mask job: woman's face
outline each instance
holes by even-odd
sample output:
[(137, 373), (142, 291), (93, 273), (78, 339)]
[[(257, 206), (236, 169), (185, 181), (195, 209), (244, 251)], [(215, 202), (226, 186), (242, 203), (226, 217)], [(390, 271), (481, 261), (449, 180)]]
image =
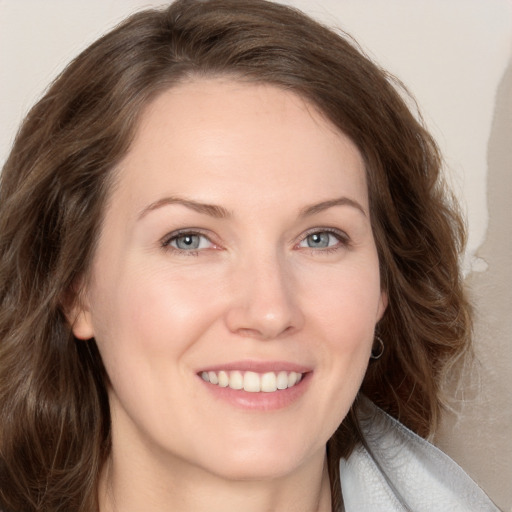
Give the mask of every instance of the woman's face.
[(348, 412), (364, 376), (371, 350), (375, 325), (384, 312), (387, 300), (380, 287), (378, 258), (371, 227), (363, 159), (354, 144), (300, 97), (275, 87), (214, 79), (181, 84), (160, 95), (145, 111), (132, 147), (117, 169), (118, 177), (106, 209), (102, 230), (74, 331), (78, 338), (95, 337), (110, 380), (114, 456), (125, 451), (140, 464), (161, 464), (176, 471), (194, 467), (228, 478), (265, 478), (286, 475), (314, 460), (323, 460), (326, 442)]

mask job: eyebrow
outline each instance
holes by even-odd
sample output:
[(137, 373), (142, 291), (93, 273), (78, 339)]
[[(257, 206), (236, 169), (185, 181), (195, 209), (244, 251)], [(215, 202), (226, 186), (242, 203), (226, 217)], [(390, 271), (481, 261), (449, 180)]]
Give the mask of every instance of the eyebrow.
[[(216, 218), (227, 218), (231, 216), (230, 212), (222, 206), (214, 205), (178, 197), (166, 197), (158, 200), (145, 207), (139, 214), (138, 219), (141, 219), (150, 212), (162, 207), (175, 204), (181, 205), (198, 212)], [(365, 216), (367, 216), (365, 209), (356, 201), (347, 197), (341, 197), (332, 200), (328, 200), (305, 207), (300, 210), (299, 217), (305, 217), (310, 216), (336, 206), (350, 206), (360, 211)]]
[(354, 208), (358, 210), (365, 216), (368, 214), (360, 203), (354, 200), (347, 197), (341, 197), (336, 199), (328, 200), (312, 205), (308, 206), (300, 210), (300, 216), (304, 217), (316, 214), (332, 207), (339, 206), (349, 206)]
[(150, 204), (141, 211), (138, 217), (139, 221), (141, 219), (150, 212), (162, 207), (175, 204), (181, 205), (197, 212), (217, 218), (225, 218), (230, 216), (230, 212), (226, 209), (220, 206), (203, 203), (188, 199), (177, 197), (165, 197)]

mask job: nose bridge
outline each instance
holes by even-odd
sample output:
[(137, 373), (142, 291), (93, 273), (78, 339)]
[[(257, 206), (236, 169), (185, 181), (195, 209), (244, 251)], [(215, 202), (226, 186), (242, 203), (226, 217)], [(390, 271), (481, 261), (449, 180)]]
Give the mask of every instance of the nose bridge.
[(285, 256), (276, 249), (268, 248), (255, 251), (241, 259), (232, 275), (233, 299), (228, 314), (228, 322), (230, 330), (246, 335), (267, 339), (275, 338), (285, 333), (299, 328), (302, 322), (302, 316), (294, 289), (294, 276)]

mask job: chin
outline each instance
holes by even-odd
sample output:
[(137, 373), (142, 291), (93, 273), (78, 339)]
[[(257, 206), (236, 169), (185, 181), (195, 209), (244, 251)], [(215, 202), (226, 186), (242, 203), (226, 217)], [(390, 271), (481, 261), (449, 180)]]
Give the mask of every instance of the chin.
[(211, 468), (211, 472), (226, 480), (233, 481), (254, 481), (277, 480), (292, 474), (299, 470), (301, 464), (298, 460), (284, 456), (278, 458), (270, 456), (267, 458), (248, 458), (243, 461), (238, 460), (234, 461), (229, 461), (215, 468)]
[[(224, 450), (215, 450), (215, 455), (209, 452), (210, 457), (205, 463), (205, 467), (211, 472), (216, 474), (225, 479), (234, 481), (263, 480), (273, 480), (281, 478), (299, 471), (301, 467), (316, 460), (322, 465), (325, 455), (325, 445), (307, 448), (304, 442), (291, 443), (280, 436), (278, 438), (266, 443), (260, 438), (255, 438), (249, 443), (233, 443)], [(211, 463), (214, 456), (216, 460), (214, 464)]]

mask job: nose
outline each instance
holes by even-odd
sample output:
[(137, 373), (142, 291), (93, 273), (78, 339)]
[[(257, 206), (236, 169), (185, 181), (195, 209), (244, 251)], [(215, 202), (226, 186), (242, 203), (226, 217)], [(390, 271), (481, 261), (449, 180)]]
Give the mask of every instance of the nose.
[(263, 340), (276, 339), (290, 334), (302, 328), (304, 321), (304, 315), (299, 303), (293, 271), (275, 256), (270, 258), (255, 258), (238, 267), (231, 275), (231, 295), (232, 299), (226, 314), (226, 321), (229, 331), (245, 336)]

